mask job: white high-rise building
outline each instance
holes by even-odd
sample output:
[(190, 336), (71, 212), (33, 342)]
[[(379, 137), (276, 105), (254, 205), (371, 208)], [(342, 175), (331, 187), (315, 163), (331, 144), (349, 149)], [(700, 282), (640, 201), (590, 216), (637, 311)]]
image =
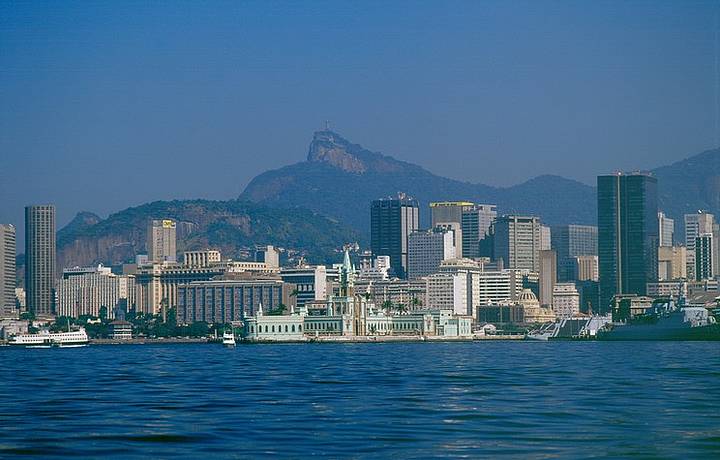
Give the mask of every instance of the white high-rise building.
[(551, 230), (549, 226), (542, 225), (540, 228), (541, 236), (541, 251), (551, 250), (552, 243)]
[(659, 247), (669, 247), (673, 246), (674, 230), (674, 220), (666, 216), (663, 211), (658, 212), (659, 236)]
[(153, 263), (171, 262), (175, 262), (177, 257), (176, 252), (176, 222), (169, 219), (153, 220), (149, 222), (147, 237), (147, 248), (149, 261)]
[(15, 318), (17, 315), (15, 295), (16, 281), (16, 235), (15, 226), (8, 224), (0, 224), (0, 318)]
[(554, 286), (553, 295), (552, 307), (557, 317), (561, 318), (566, 317), (570, 317), (579, 313), (580, 309), (580, 295), (574, 283), (559, 283)]
[(463, 258), (449, 259), (442, 262), (439, 268), (439, 273), (451, 274), (460, 280), (461, 288), (463, 292), (461, 297), (465, 310), (461, 312), (459, 308), (456, 312), (460, 314), (475, 316), (475, 309), (480, 305), (480, 275), (482, 271), (481, 264), (471, 259)]
[(446, 273), (437, 273), (427, 277), (427, 300), (429, 308), (442, 310), (447, 309), (453, 310), (456, 314), (467, 314), (468, 308), (468, 301), (466, 283), (462, 276), (458, 274)]
[(56, 289), (56, 305), (57, 315), (76, 318), (83, 315), (100, 317), (103, 309), (107, 318), (112, 319), (118, 307), (127, 312), (134, 307), (136, 290), (134, 276), (114, 275), (109, 268), (101, 265), (96, 267), (67, 269), (63, 271), (63, 279), (58, 281)]
[(456, 256), (455, 236), (453, 231), (445, 228), (437, 227), (428, 231), (420, 231), (411, 233), (408, 240), (408, 278), (413, 279), (420, 277), (429, 275), (437, 272), (440, 264), (443, 260), (455, 258)]
[(696, 279), (695, 264), (695, 238), (702, 234), (713, 233), (714, 219), (713, 215), (703, 211), (698, 211), (697, 213), (684, 215), (685, 227), (685, 245), (687, 249), (686, 255), (687, 275), (689, 279)]
[(506, 269), (497, 271), (482, 271), (479, 275), (479, 285), (478, 304), (482, 305), (495, 304), (516, 301), (520, 293), (523, 289), (523, 274), (529, 271), (514, 270)]

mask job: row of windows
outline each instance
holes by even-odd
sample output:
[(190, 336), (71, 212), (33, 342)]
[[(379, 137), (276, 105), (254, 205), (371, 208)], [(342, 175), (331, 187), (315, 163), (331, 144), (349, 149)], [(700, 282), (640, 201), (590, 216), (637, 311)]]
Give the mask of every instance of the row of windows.
[[(276, 332), (281, 333), (283, 332), (283, 325), (278, 325), (276, 331), (276, 326), (274, 325), (269, 326), (265, 324), (264, 328), (264, 332), (267, 333), (271, 332), (274, 333)], [(296, 333), (296, 327), (293, 323), (290, 327), (286, 324), (284, 326), (284, 332), (287, 333), (291, 332), (292, 333)], [(263, 333), (263, 325), (259, 325), (257, 328), (258, 333)], [(255, 332), (255, 326), (250, 324), (250, 332), (253, 333)], [(302, 325), (297, 325), (297, 332), (302, 332)]]

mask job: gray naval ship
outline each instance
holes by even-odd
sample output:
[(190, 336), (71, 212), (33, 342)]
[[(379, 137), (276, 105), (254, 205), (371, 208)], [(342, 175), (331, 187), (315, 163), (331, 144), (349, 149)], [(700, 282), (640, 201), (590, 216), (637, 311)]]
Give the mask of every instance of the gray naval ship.
[(597, 340), (623, 341), (640, 340), (696, 340), (700, 341), (709, 340), (720, 340), (720, 325), (705, 307), (691, 307), (676, 305), (674, 301), (670, 300), (655, 304), (643, 314), (625, 322), (616, 322), (610, 323), (597, 333)]

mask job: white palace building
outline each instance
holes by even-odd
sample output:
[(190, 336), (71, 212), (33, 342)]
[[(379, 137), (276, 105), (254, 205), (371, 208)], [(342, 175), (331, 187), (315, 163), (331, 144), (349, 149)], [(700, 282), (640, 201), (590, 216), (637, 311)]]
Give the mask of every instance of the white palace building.
[(346, 250), (340, 274), (340, 295), (329, 295), (326, 300), (302, 306), (286, 315), (268, 315), (260, 308), (255, 315), (244, 319), (243, 334), (245, 339), (251, 341), (301, 341), (323, 337), (347, 338), (369, 336), (427, 336), (472, 337), (472, 316), (456, 315), (452, 310), (430, 310), (405, 312), (390, 312), (379, 309), (367, 296), (354, 293), (355, 270), (350, 261), (349, 254)]

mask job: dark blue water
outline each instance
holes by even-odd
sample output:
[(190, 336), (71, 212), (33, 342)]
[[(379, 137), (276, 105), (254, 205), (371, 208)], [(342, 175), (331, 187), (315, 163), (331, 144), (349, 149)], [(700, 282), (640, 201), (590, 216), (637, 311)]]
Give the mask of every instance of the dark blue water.
[(248, 345), (228, 350), (215, 345), (121, 346), (95, 346), (79, 349), (0, 349), (0, 459), (20, 455), (35, 457), (100, 457), (221, 458), (326, 456), (364, 458), (392, 457), (447, 457), (590, 458), (720, 458), (720, 343), (576, 343), (492, 342), (476, 343)]

